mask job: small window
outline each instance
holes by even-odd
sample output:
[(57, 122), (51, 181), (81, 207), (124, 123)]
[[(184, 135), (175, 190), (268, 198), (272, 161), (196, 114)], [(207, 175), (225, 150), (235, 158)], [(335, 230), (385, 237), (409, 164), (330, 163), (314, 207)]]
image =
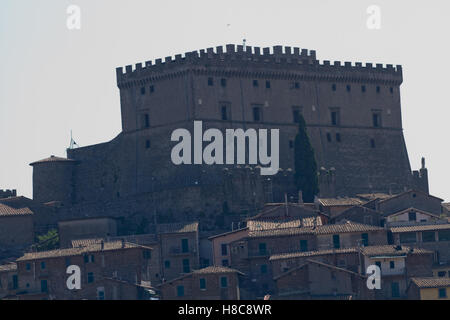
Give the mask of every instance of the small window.
[(369, 237), (368, 233), (364, 233), (361, 235), (362, 245), (364, 246), (368, 246), (369, 244)]
[(266, 243), (259, 243), (259, 254), (261, 255), (265, 255), (267, 254), (267, 250)]
[(271, 85), (270, 81), (267, 80), (266, 83), (266, 88), (269, 89), (271, 88)]
[(212, 77), (209, 77), (208, 80), (208, 86), (214, 86), (214, 81)]
[(411, 221), (416, 221), (417, 219), (416, 212), (409, 212), (408, 215), (408, 220)]
[(340, 122), (340, 114), (339, 109), (335, 108), (332, 108), (330, 111), (331, 125), (334, 126), (339, 126)]
[(410, 232), (406, 233), (401, 233), (400, 236), (400, 243), (415, 243), (416, 241), (416, 233), (414, 232)]
[(41, 269), (44, 270), (46, 269), (46, 264), (43, 260), (41, 263)]
[(445, 271), (441, 271), (437, 273), (438, 277), (446, 277), (447, 272)]
[(144, 122), (143, 124), (144, 128), (149, 128), (150, 126), (150, 119), (149, 114), (144, 114), (143, 122)]
[(258, 80), (253, 80), (253, 87), (259, 87), (259, 83)]
[(395, 262), (394, 261), (390, 261), (390, 269), (395, 269)]
[(341, 137), (340, 133), (336, 133), (336, 140), (337, 142), (341, 142)]
[(293, 140), (289, 140), (289, 148), (292, 149), (294, 148), (294, 141)]
[(183, 259), (183, 273), (189, 273), (190, 271), (190, 260), (188, 259)]
[(340, 236), (338, 235), (333, 235), (333, 246), (335, 249), (339, 249), (340, 247)]
[(371, 148), (376, 148), (375, 140), (373, 139), (371, 139), (370, 142)]
[[(14, 290), (17, 289), (18, 289), (18, 275), (13, 275), (12, 278), (12, 283), (13, 281), (12, 285)], [(0, 283), (1, 285), (1, 280)]]
[(48, 284), (47, 280), (41, 280), (41, 292), (43, 293), (47, 293), (48, 291)]
[(150, 88), (150, 93), (154, 93), (155, 89), (154, 85), (152, 85), (148, 88)]
[(221, 250), (222, 256), (227, 256), (228, 254), (228, 245), (226, 244), (221, 244)]
[(326, 136), (327, 136), (327, 140), (328, 142), (332, 142), (331, 134), (329, 133), (327, 133)]
[(26, 270), (29, 271), (31, 270), (31, 264), (27, 263), (26, 266)]
[(447, 295), (446, 288), (439, 288), (439, 298), (447, 298)]
[(188, 239), (182, 239), (182, 253), (186, 253), (189, 252), (189, 243)]
[(91, 272), (90, 271), (87, 275), (87, 282), (89, 283), (93, 283), (94, 281), (94, 274)]
[(393, 87), (390, 87), (390, 93), (393, 94), (394, 92), (394, 91)]
[(423, 232), (422, 233), (422, 241), (425, 242), (435, 242), (435, 232), (433, 231), (425, 231)]
[(381, 90), (380, 86), (377, 86), (376, 88), (376, 92), (379, 93), (381, 92)]
[(308, 250), (308, 241), (306, 240), (300, 240), (300, 251), (303, 252), (307, 252)]
[(347, 92), (351, 92), (351, 85), (347, 85), (346, 88)]
[(373, 127), (377, 128), (381, 127), (381, 113), (379, 112), (374, 112), (372, 115)]
[(376, 261), (375, 264), (375, 265), (379, 267), (381, 271), (381, 262), (380, 261)]
[(264, 264), (260, 266), (261, 275), (262, 274), (267, 274), (268, 270), (268, 268), (266, 264)]
[(227, 79), (223, 78), (221, 80), (221, 85), (222, 87), (226, 87), (227, 85)]
[(230, 106), (226, 104), (222, 104), (221, 107), (220, 111), (221, 113), (221, 119), (226, 121), (227, 120), (231, 120), (231, 110)]
[(332, 84), (332, 91), (336, 91), (336, 88), (337, 90), (336, 84)]
[(228, 267), (229, 266), (229, 262), (228, 259), (223, 259), (222, 262), (222, 266), (224, 267)]
[(221, 277), (220, 281), (221, 285), (221, 288), (227, 288), (228, 286), (228, 278), (226, 277)]
[(253, 118), (254, 122), (258, 122), (262, 121), (262, 111), (261, 107), (253, 107)]
[(184, 286), (177, 286), (177, 297), (183, 297), (184, 295)]
[(200, 278), (199, 281), (200, 290), (206, 290), (206, 279), (204, 278)]
[(392, 282), (391, 286), (392, 292), (392, 296), (393, 298), (397, 298), (400, 297), (400, 287), (398, 282)]
[(146, 91), (146, 88), (145, 87), (141, 87), (141, 95), (145, 95)]
[(361, 90), (364, 94), (366, 91), (366, 86), (364, 85), (361, 86)]
[(300, 123), (301, 115), (301, 107), (295, 106), (292, 107), (293, 122), (296, 123)]
[(97, 289), (97, 299), (100, 300), (105, 300), (105, 291), (104, 287), (100, 287), (98, 288)]
[(295, 82), (294, 84), (294, 88), (296, 89), (300, 89), (300, 83), (299, 82)]
[(151, 145), (151, 144), (150, 140), (146, 140), (145, 144), (145, 148), (148, 149), (150, 149)]
[(171, 265), (170, 260), (166, 260), (164, 263), (164, 265), (166, 269), (170, 269)]

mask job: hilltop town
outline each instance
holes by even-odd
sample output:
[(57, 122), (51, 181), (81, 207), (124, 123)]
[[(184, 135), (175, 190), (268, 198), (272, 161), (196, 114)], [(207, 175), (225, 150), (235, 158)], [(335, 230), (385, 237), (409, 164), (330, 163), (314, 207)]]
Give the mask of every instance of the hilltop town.
[[(352, 300), (379, 299), (450, 299), (450, 204), (429, 193), (428, 172), (424, 158), (420, 170), (411, 169), (403, 133), (400, 99), (400, 88), (403, 78), (401, 66), (361, 63), (319, 61), (314, 50), (278, 46), (268, 48), (228, 45), (165, 58), (117, 69), (117, 83), (121, 98), (122, 132), (111, 141), (91, 146), (67, 149), (67, 156), (52, 156), (33, 162), (33, 199), (18, 195), (16, 190), (0, 190), (0, 299), (19, 300), (51, 299), (126, 300), (227, 300), (250, 299), (294, 300), (327, 299)], [(279, 151), (279, 167), (276, 175), (262, 175), (256, 162), (201, 163), (189, 165), (171, 162), (172, 132), (182, 127), (194, 134), (196, 121), (201, 121), (204, 129), (224, 133), (229, 129), (279, 130), (279, 149), (268, 139), (270, 149)], [(295, 183), (295, 141), (300, 121), (304, 119), (317, 164), (318, 193), (312, 201), (306, 201)], [(67, 284), (69, 266), (77, 266), (80, 271), (80, 287), (72, 290)], [(380, 268), (380, 288), (369, 287), (369, 265)]]

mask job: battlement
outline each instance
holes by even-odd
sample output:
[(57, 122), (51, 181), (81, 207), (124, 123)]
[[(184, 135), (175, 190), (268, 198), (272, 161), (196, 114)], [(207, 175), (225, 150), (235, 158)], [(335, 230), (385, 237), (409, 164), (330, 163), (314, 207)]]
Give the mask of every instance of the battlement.
[(364, 78), (368, 81), (375, 80), (393, 81), (399, 84), (402, 82), (402, 68), (399, 64), (395, 67), (391, 64), (378, 64), (355, 62), (357, 63), (335, 61), (331, 63), (328, 59), (321, 63), (316, 57), (316, 51), (286, 46), (277, 46), (264, 48), (230, 44), (223, 47), (209, 48), (168, 57), (163, 60), (161, 58), (143, 63), (116, 68), (117, 80), (119, 87), (123, 84), (144, 79), (150, 77), (156, 80), (174, 71), (179, 71), (180, 67), (186, 67), (191, 70), (196, 67), (202, 70), (206, 67), (222, 67), (232, 68), (236, 66), (236, 70), (252, 68), (278, 71), (303, 72), (305, 76), (311, 77), (315, 74), (327, 78), (334, 76), (340, 78)]
[(0, 199), (3, 199), (12, 197), (16, 197), (17, 196), (17, 192), (14, 188), (14, 190), (0, 190)]

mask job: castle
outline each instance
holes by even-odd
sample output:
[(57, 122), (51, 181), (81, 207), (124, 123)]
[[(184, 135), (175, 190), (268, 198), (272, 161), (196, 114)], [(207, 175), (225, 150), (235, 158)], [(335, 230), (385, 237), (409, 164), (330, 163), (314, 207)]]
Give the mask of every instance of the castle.
[[(294, 200), (299, 195), (293, 184), (294, 164), (294, 142), (298, 129), (298, 115), (303, 115), (318, 164), (321, 197), (350, 196), (357, 194), (379, 192), (396, 193), (412, 188), (428, 192), (428, 177), (424, 162), (420, 170), (412, 173), (402, 130), (400, 88), (403, 80), (401, 66), (342, 62), (319, 61), (314, 50), (278, 46), (261, 49), (257, 47), (228, 45), (188, 53), (117, 69), (117, 84), (120, 89), (122, 132), (111, 141), (97, 145), (67, 150), (67, 158), (52, 157), (33, 163), (33, 199), (43, 203), (57, 201), (64, 204), (73, 215), (85, 213), (152, 217), (156, 216), (187, 219), (200, 215), (213, 216), (226, 211), (244, 213), (261, 207), (264, 203), (284, 201), (285, 193)], [(194, 120), (202, 120), (204, 128), (280, 129), (280, 172), (273, 177), (261, 176), (253, 166), (210, 166), (206, 165), (176, 166), (171, 162), (171, 132), (178, 128), (193, 129)]]

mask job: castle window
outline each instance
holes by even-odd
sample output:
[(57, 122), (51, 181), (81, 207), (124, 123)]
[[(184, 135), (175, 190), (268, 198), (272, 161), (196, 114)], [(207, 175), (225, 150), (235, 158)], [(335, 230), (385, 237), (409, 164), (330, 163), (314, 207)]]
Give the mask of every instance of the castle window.
[(393, 87), (390, 87), (390, 93), (393, 94), (394, 90), (393, 91)]
[(330, 142), (332, 141), (331, 134), (329, 133), (326, 134), (327, 138), (327, 141)]
[(376, 88), (376, 92), (379, 93), (381, 92), (381, 90), (380, 86), (377, 86)]
[(143, 122), (144, 122), (143, 124), (144, 128), (149, 128), (150, 126), (150, 119), (149, 114), (144, 114)]
[(253, 87), (259, 87), (259, 83), (258, 80), (253, 80)]
[(340, 113), (338, 108), (332, 108), (331, 110), (330, 108), (331, 125), (334, 126), (339, 126), (340, 122)]
[(297, 106), (293, 106), (292, 108), (293, 120), (294, 123), (298, 123), (300, 122), (300, 118), (302, 113), (302, 108)]
[(258, 106), (254, 106), (256, 107), (253, 107), (253, 118), (254, 122), (258, 122), (262, 121), (263, 118), (262, 113), (262, 108)]
[(370, 141), (371, 148), (375, 148), (376, 147), (375, 142), (374, 138), (373, 140), (372, 138)]
[(381, 112), (379, 111), (373, 111), (372, 117), (373, 127), (377, 128), (381, 127)]
[(146, 140), (145, 145), (146, 149), (150, 149), (151, 145), (151, 144), (150, 140)]
[(271, 85), (270, 81), (267, 80), (266, 83), (266, 88), (269, 89), (271, 88)]
[(336, 91), (336, 84), (332, 84), (332, 91)]
[(214, 81), (212, 77), (209, 77), (208, 80), (208, 86), (213, 86), (214, 85)]
[(141, 89), (141, 95), (145, 95), (146, 91), (146, 89), (147, 88), (143, 87)]
[(221, 119), (224, 120), (231, 120), (231, 108), (229, 104), (227, 103), (222, 103), (220, 106)]
[(152, 93), (156, 90), (155, 89), (154, 85), (152, 85), (148, 88), (150, 88), (150, 93)]
[(351, 91), (351, 87), (352, 86), (348, 85), (346, 87), (347, 92), (350, 92)]
[(364, 94), (366, 91), (366, 86), (364, 85), (361, 86), (361, 90)]
[(291, 140), (289, 142), (289, 148), (292, 149), (294, 148), (294, 142), (295, 141)]
[(300, 89), (300, 83), (299, 82), (295, 82), (294, 84), (294, 88), (296, 89)]
[(223, 78), (221, 80), (221, 85), (222, 87), (226, 87), (227, 85), (227, 79)]
[(341, 137), (340, 133), (336, 133), (336, 140), (337, 142), (341, 142)]

